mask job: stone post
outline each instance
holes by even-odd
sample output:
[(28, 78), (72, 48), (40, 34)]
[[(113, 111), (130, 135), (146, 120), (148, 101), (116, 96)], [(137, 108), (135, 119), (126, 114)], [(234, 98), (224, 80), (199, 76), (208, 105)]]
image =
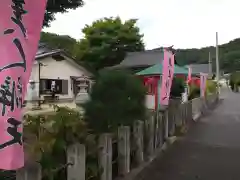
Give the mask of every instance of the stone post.
[(160, 135), (159, 137), (160, 133), (159, 135), (160, 129), (160, 119), (159, 112), (156, 112), (155, 120), (154, 135), (154, 149), (157, 149), (160, 143)]
[(41, 165), (35, 162), (34, 163), (30, 163), (25, 165), (26, 166), (20, 169), (21, 170), (17, 170), (16, 176), (16, 180), (41, 180), (42, 178)]
[(77, 143), (68, 147), (67, 152), (67, 163), (69, 164), (67, 168), (67, 180), (85, 180), (86, 162), (86, 154), (85, 145)]
[(101, 136), (100, 134), (98, 145), (99, 152), (98, 153), (98, 160), (101, 172), (101, 176), (100, 180), (112, 180), (112, 138), (111, 134), (102, 134)]
[(168, 109), (164, 111), (164, 118), (165, 132), (164, 130), (165, 134), (164, 138), (165, 140), (169, 137), (169, 133), (168, 126), (169, 126), (168, 123)]
[(144, 157), (143, 150), (144, 152), (143, 143), (143, 123), (144, 125), (143, 121), (137, 120), (139, 121), (135, 121), (134, 124), (133, 128), (134, 142), (136, 146), (135, 145), (136, 150), (135, 161), (137, 164), (138, 165), (139, 165), (144, 161)]
[(151, 116), (150, 119), (146, 120), (145, 123), (146, 140), (146, 150), (147, 156), (149, 159), (150, 161), (151, 159), (151, 158), (154, 152), (154, 116)]
[(120, 126), (118, 129), (118, 172), (120, 176), (123, 176), (130, 172), (130, 127), (126, 126)]

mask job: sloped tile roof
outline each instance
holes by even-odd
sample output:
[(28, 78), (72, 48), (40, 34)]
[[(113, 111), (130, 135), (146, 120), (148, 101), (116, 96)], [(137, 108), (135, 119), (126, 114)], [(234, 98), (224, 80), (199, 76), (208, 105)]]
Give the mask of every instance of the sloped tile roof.
[(192, 64), (190, 65), (192, 69), (192, 72), (196, 73), (200, 73), (200, 72), (208, 74), (212, 72), (209, 72), (209, 64)]
[(36, 60), (41, 58), (45, 58), (44, 57), (56, 54), (62, 52), (62, 50), (58, 49), (53, 49), (49, 47), (44, 43), (39, 43), (38, 48), (38, 50), (35, 57)]
[(112, 68), (122, 68), (126, 67), (127, 68), (138, 67), (142, 67), (151, 66), (162, 62), (163, 60), (163, 53), (162, 49), (156, 49), (152, 50), (148, 50), (139, 52), (134, 52), (128, 53), (125, 59), (119, 64), (115, 66), (109, 67)]
[[(145, 69), (137, 73), (137, 75), (158, 75), (162, 74), (162, 63), (157, 64), (155, 65)], [(174, 67), (174, 74), (181, 74), (188, 75), (188, 68), (179, 66), (175, 64)]]

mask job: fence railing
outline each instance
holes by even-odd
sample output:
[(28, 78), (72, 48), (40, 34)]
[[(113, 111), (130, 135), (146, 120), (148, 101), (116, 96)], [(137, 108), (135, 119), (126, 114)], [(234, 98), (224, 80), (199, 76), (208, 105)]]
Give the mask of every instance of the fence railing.
[[(109, 133), (99, 135), (98, 144), (98, 168), (100, 171), (100, 176), (96, 179), (105, 180), (111, 180), (119, 176), (125, 176), (134, 168), (139, 166), (146, 161), (152, 160), (155, 153), (161, 149), (169, 137), (174, 136), (178, 133), (178, 130), (184, 129), (188, 129), (193, 119), (196, 120), (196, 114), (202, 114), (206, 108), (214, 105), (218, 100), (218, 95), (213, 94), (204, 98), (197, 98), (182, 104), (178, 103), (172, 106), (170, 105), (168, 109), (163, 112), (156, 112), (150, 116), (150, 118), (144, 121), (136, 120), (132, 127), (126, 126), (122, 126), (118, 128), (117, 137), (116, 137)], [(67, 171), (67, 177), (64, 179), (71, 180), (86, 180), (86, 148), (84, 144), (77, 144), (70, 145), (67, 150), (67, 163), (65, 167)], [(16, 176), (16, 180), (41, 180), (42, 178), (41, 166), (37, 163), (26, 164), (25, 167), (17, 171)], [(91, 177), (87, 178), (91, 180)]]

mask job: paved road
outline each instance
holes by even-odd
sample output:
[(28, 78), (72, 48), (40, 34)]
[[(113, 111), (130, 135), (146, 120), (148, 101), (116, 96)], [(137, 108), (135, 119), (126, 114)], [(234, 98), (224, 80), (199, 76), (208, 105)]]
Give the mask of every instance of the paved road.
[(221, 92), (221, 97), (224, 99), (220, 105), (209, 115), (201, 119), (198, 123), (191, 127), (191, 128), (187, 135), (173, 145), (163, 156), (158, 158), (147, 168), (137, 176), (135, 180), (193, 180), (240, 180), (240, 93), (236, 94), (231, 92), (224, 88)]

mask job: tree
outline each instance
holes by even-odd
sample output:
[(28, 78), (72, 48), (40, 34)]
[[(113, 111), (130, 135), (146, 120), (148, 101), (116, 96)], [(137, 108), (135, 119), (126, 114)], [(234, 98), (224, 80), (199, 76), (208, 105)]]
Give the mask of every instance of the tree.
[(99, 77), (94, 85), (90, 94), (90, 100), (86, 103), (83, 106), (85, 110), (85, 115), (86, 121), (90, 128), (96, 132), (100, 133), (103, 132), (115, 131), (117, 127), (121, 125), (128, 125), (132, 124), (136, 120), (143, 120), (146, 112), (145, 109), (145, 96), (146, 90), (141, 81), (141, 80), (127, 72), (122, 71), (104, 70), (99, 73)]
[(140, 29), (136, 26), (137, 19), (131, 19), (124, 22), (118, 17), (114, 18), (106, 18), (95, 21), (91, 25), (87, 25), (82, 31), (85, 37), (77, 44), (75, 48), (76, 54), (77, 59), (83, 60), (84, 62), (88, 64), (95, 69), (98, 70), (104, 67), (115, 65), (121, 62), (125, 57), (127, 52), (141, 51), (144, 50), (144, 45), (142, 39), (143, 35), (139, 33)]
[(83, 0), (48, 0), (47, 2), (47, 6), (43, 26), (48, 27), (49, 27), (51, 20), (52, 22), (55, 18), (55, 13), (62, 13), (67, 12), (68, 9), (77, 9), (75, 8), (83, 6)]
[(57, 48), (62, 49), (69, 53), (71, 55), (73, 55), (74, 54), (73, 49), (74, 51), (75, 44), (78, 42), (73, 38), (72, 38), (69, 36), (61, 36), (53, 33), (49, 33), (43, 32), (42, 31), (40, 41), (46, 43), (49, 47), (53, 48)]
[(174, 98), (178, 97), (181, 97), (183, 92), (185, 91), (185, 83), (183, 79), (181, 78), (173, 77), (172, 85), (170, 95), (172, 97), (176, 97)]

